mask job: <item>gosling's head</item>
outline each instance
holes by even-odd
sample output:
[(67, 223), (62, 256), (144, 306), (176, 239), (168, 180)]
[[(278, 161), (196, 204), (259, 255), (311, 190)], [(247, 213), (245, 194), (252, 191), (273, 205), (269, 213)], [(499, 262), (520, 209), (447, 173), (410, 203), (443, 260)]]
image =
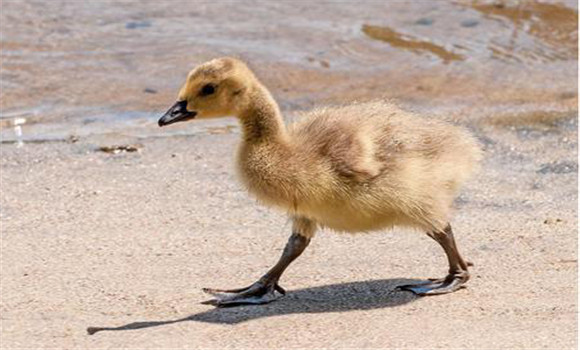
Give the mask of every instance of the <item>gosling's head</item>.
[(158, 121), (159, 126), (163, 126), (178, 122), (187, 121), (196, 118), (213, 118), (227, 116), (237, 116), (246, 103), (248, 92), (255, 81), (255, 77), (245, 64), (241, 61), (233, 58), (226, 57), (212, 60), (195, 68), (189, 73), (186, 81), (180, 90), (177, 101)]

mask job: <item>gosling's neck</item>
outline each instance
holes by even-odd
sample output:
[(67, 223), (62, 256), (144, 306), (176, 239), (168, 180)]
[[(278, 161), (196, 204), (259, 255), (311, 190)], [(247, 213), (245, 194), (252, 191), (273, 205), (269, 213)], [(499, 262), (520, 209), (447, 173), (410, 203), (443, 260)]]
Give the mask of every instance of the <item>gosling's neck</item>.
[(249, 100), (245, 107), (238, 115), (242, 128), (242, 132), (244, 141), (249, 144), (261, 144), (265, 142), (285, 142), (287, 137), (286, 130), (278, 105), (265, 87), (258, 83), (250, 92)]

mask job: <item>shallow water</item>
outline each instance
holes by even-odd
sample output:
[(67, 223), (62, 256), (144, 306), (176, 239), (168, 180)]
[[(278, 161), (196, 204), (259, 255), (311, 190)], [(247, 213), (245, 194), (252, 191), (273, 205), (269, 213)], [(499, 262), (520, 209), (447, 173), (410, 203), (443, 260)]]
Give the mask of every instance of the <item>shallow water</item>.
[(259, 1), (227, 2), (202, 2), (78, 1), (55, 0), (49, 1), (3, 1), (1, 15), (1, 65), (0, 129), (3, 143), (15, 141), (19, 127), (24, 141), (58, 140), (95, 135), (123, 135), (146, 137), (207, 132), (216, 127), (236, 124), (232, 119), (192, 123), (161, 129), (156, 126), (157, 117), (171, 104), (187, 72), (196, 64), (215, 56), (232, 55), (246, 59), (272, 91), (287, 114), (321, 104), (373, 98), (394, 98), (410, 108), (472, 122), (491, 117), (535, 113), (568, 116), (576, 110), (577, 96), (578, 9), (576, 1), (413, 1), (348, 3), (264, 2)]

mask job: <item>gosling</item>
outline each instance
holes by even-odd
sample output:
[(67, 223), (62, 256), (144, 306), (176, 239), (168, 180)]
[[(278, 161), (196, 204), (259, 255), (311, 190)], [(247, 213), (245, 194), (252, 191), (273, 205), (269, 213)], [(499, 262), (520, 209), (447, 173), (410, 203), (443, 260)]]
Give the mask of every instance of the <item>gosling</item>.
[(292, 220), (292, 233), (279, 261), (258, 281), (246, 288), (227, 290), (203, 289), (215, 298), (204, 303), (220, 306), (269, 303), (285, 295), (285, 290), (277, 284), (284, 271), (308, 246), (317, 229), (325, 227), (338, 232), (354, 233), (372, 231), (400, 226), (416, 228), (424, 232), (441, 245), (448, 259), (449, 273), (445, 278), (397, 287), (421, 295), (447, 294), (460, 289), (469, 280), (468, 263), (461, 256), (456, 245), (449, 220), (452, 203), (461, 185), (471, 175), (481, 156), (480, 146), (467, 130), (442, 121), (423, 118), (402, 110), (387, 102), (358, 103), (346, 106), (318, 109), (305, 114), (294, 124), (285, 127), (278, 105), (266, 88), (241, 60), (226, 57), (212, 60), (193, 69), (179, 92), (177, 102), (158, 120), (159, 127), (200, 118), (236, 116), (241, 126), (242, 138), (237, 155), (237, 170), (240, 180), (250, 193), (263, 203), (286, 211)]

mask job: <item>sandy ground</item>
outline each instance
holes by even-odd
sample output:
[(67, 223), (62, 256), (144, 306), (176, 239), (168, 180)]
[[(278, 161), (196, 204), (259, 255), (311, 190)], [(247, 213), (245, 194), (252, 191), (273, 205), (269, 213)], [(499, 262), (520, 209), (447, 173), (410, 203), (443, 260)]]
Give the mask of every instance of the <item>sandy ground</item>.
[[(231, 133), (140, 140), (141, 151), (113, 155), (95, 150), (108, 140), (86, 140), (72, 144), (52, 143), (2, 146), (2, 346), (6, 348), (28, 347), (91, 348), (248, 348), (423, 347), (472, 348), (576, 348), (577, 312), (577, 218), (576, 118), (568, 119), (553, 127), (540, 126), (522, 129), (480, 128), (475, 130), (486, 145), (486, 159), (482, 170), (458, 201), (454, 223), (461, 250), (475, 264), (468, 288), (449, 295), (421, 298), (394, 289), (399, 283), (444, 275), (447, 263), (439, 247), (424, 234), (396, 231), (352, 236), (321, 232), (283, 278), (282, 285), (289, 290), (287, 297), (270, 305), (217, 309), (199, 303), (209, 298), (200, 291), (202, 287), (238, 287), (249, 284), (275, 262), (291, 229), (284, 215), (260, 207), (241, 190), (234, 179), (231, 159), (239, 134)], [(86, 329), (91, 326), (120, 328), (88, 336)]]
[[(52, 0), (48, 2), (6, 0), (1, 3), (0, 183), (0, 312), (2, 348), (462, 348), (577, 349), (577, 195), (578, 177), (577, 5), (576, 1), (462, 1), (364, 2), (267, 2), (263, 1), (221, 2), (125, 1), (121, 2)], [(441, 248), (424, 234), (399, 230), (349, 236), (320, 231), (304, 254), (288, 270), (280, 283), (289, 291), (284, 299), (268, 305), (218, 309), (199, 303), (209, 298), (200, 288), (238, 288), (256, 281), (278, 258), (291, 231), (286, 215), (257, 205), (236, 182), (232, 164), (239, 133), (234, 119), (156, 127), (157, 116), (172, 104), (187, 71), (196, 63), (224, 54), (245, 58), (278, 100), (286, 117), (314, 105), (378, 98), (395, 98), (403, 107), (462, 124), (473, 130), (486, 149), (482, 169), (457, 200), (453, 225), (462, 254), (475, 264), (467, 288), (449, 295), (422, 298), (394, 289), (397, 285), (446, 275), (447, 263)], [(135, 145), (139, 151), (113, 154), (100, 151), (100, 146)], [(23, 117), (23, 147), (18, 147), (14, 123)], [(88, 336), (87, 327), (109, 328)]]

